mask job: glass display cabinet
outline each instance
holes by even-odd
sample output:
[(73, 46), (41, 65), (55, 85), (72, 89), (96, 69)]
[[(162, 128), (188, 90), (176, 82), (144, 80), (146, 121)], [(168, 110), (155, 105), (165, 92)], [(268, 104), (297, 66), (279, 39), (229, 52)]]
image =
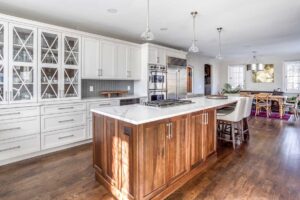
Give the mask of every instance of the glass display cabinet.
[(0, 22), (0, 104), (3, 104), (8, 102), (8, 98), (7, 77), (7, 55), (6, 56), (7, 43), (5, 42), (7, 37), (7, 24), (2, 22)]
[(80, 98), (81, 94), (80, 93), (80, 44), (80, 38), (75, 36), (68, 36), (64, 35), (63, 42), (64, 55), (63, 62), (63, 75), (64, 79), (63, 94), (65, 98)]
[(29, 27), (27, 27), (10, 24), (10, 34), (12, 37), (10, 64), (10, 74), (9, 72), (10, 80), (10, 102), (36, 101), (36, 84), (36, 58), (35, 54), (36, 50), (36, 29)]

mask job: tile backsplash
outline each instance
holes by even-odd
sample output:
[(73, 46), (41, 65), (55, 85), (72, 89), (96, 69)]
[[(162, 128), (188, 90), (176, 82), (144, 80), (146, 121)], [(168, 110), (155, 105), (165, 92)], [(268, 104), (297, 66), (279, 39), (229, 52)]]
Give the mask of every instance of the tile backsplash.
[[(96, 97), (100, 96), (100, 92), (106, 90), (128, 90), (128, 93), (129, 94), (133, 94), (134, 92), (134, 81), (126, 80), (89, 80), (83, 79), (85, 80), (82, 80), (81, 88), (82, 98)], [(90, 86), (93, 86), (93, 92), (90, 92)], [(130, 89), (129, 91), (128, 88), (128, 87), (129, 85)]]

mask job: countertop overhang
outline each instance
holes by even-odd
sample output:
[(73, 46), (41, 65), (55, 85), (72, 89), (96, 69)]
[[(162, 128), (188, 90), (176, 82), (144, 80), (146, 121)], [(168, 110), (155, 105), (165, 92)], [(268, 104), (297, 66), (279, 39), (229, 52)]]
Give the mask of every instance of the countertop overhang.
[(230, 97), (227, 99), (208, 99), (205, 97), (198, 97), (196, 98), (190, 98), (194, 102), (191, 104), (183, 105), (163, 108), (147, 106), (143, 105), (137, 104), (122, 106), (116, 106), (99, 108), (91, 109), (92, 112), (95, 113), (116, 119), (136, 125), (138, 125), (151, 122), (165, 119), (173, 117), (191, 113), (196, 112), (203, 110), (221, 107), (237, 102), (240, 97)]

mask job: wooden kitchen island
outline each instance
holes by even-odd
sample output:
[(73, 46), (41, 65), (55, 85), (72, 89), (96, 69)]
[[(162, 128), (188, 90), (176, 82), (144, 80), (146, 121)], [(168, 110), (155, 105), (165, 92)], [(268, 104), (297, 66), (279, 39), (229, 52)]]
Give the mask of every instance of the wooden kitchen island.
[(118, 199), (162, 199), (166, 197), (202, 171), (215, 156), (216, 148), (216, 109), (223, 106), (236, 102), (238, 98), (234, 97), (226, 100), (208, 100), (203, 97), (191, 99), (195, 103), (176, 107), (164, 108), (156, 108), (139, 105), (133, 105), (114, 107), (101, 108), (93, 110), (93, 132), (94, 136), (93, 145), (94, 164), (96, 180), (100, 182)]

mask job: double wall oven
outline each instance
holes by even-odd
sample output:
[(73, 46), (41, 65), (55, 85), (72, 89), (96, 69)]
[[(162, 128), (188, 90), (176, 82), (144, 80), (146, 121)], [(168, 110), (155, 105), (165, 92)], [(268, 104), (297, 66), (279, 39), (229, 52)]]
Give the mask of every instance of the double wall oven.
[(167, 67), (162, 65), (149, 64), (148, 67), (148, 76), (149, 74), (148, 81), (148, 95), (149, 101), (162, 100), (166, 99), (167, 91)]

